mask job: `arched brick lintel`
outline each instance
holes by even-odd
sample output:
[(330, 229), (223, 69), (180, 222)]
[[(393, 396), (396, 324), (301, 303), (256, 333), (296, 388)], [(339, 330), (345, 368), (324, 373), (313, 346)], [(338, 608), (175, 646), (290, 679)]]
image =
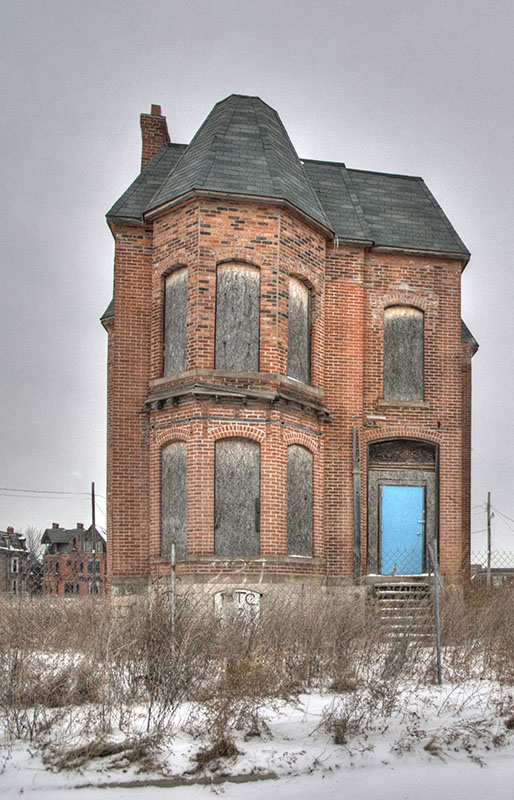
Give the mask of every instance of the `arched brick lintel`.
[(225, 438), (246, 438), (251, 439), (260, 443), (264, 442), (266, 438), (266, 432), (250, 424), (243, 423), (234, 421), (235, 422), (219, 423), (208, 427), (208, 437), (214, 441)]

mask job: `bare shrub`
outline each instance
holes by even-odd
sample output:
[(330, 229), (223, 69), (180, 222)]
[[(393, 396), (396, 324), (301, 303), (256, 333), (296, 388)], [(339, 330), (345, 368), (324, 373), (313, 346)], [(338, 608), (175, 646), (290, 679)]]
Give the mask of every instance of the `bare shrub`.
[(209, 766), (212, 770), (219, 768), (219, 760), (234, 759), (240, 754), (232, 738), (225, 735), (218, 738), (211, 746), (201, 749), (194, 757), (196, 764), (195, 772), (199, 771)]
[[(165, 585), (123, 610), (99, 598), (89, 601), (43, 598), (27, 603), (0, 601), (4, 624), (0, 629), (0, 717), (12, 738), (28, 738), (45, 747), (58, 766), (61, 760), (87, 758), (112, 747), (111, 731), (121, 731), (133, 758), (145, 759), (164, 733), (172, 732), (178, 710), (189, 700), (194, 713), (189, 729), (208, 742), (198, 764), (237, 755), (230, 749), (239, 730), (248, 737), (267, 735), (266, 715), (285, 701), (294, 703), (300, 694), (314, 689), (337, 693), (323, 724), (337, 742), (346, 743), (358, 735), (383, 728), (391, 716), (402, 712), (408, 697), (435, 678), (434, 636), (416, 636), (416, 631), (392, 632), (384, 629), (373, 609), (361, 600), (293, 588), (265, 596), (258, 620), (223, 622), (214, 617), (211, 595), (185, 592), (178, 596), (175, 635), (171, 635), (169, 594)], [(441, 596), (444, 679), (456, 682), (487, 676), (508, 687), (514, 680), (514, 592), (508, 588), (494, 592), (472, 591), (467, 595), (445, 590)], [(508, 727), (513, 707), (507, 703), (501, 715)], [(140, 741), (145, 745), (140, 754), (128, 744)], [(130, 758), (121, 751), (108, 757)]]
[(509, 585), (489, 591), (485, 586), (469, 587), (464, 595), (453, 592), (443, 594), (442, 610), (442, 638), (445, 649), (445, 662), (450, 675), (456, 680), (487, 676), (495, 679), (504, 684), (512, 684), (514, 680), (514, 587)]
[(44, 761), (48, 765), (59, 770), (67, 770), (78, 769), (94, 759), (109, 759), (115, 756), (122, 756), (124, 764), (136, 762), (140, 764), (149, 761), (153, 765), (153, 753), (158, 743), (159, 739), (155, 736), (141, 736), (130, 738), (120, 742), (107, 740), (102, 738), (84, 744), (69, 748), (64, 748), (58, 744), (54, 744), (45, 751)]

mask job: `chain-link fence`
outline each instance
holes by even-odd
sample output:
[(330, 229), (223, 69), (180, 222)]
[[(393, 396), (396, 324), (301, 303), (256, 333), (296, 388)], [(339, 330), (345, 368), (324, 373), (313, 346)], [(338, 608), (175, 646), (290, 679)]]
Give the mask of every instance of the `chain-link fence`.
[(380, 558), (380, 574), (385, 576), (406, 575), (414, 575), (423, 573), (428, 571), (421, 552), (420, 547), (412, 549), (390, 548), (382, 551)]
[[(493, 586), (498, 586), (510, 583), (514, 583), (514, 551), (505, 551), (491, 550), (490, 568), (491, 582)], [(474, 582), (478, 583), (487, 581), (488, 571), (487, 567), (488, 561), (488, 556), (487, 551), (473, 551), (471, 554), (471, 577)]]

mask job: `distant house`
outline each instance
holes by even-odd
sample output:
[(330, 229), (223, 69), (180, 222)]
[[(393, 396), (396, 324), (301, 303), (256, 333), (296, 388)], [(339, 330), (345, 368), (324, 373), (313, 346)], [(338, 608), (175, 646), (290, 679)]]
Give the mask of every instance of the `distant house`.
[(15, 532), (13, 527), (9, 526), (6, 531), (0, 531), (0, 593), (17, 594), (22, 594), (27, 591), (28, 563), (28, 551), (26, 545), (25, 537), (20, 533)]
[[(514, 586), (514, 568), (510, 567), (491, 567), (490, 573), (491, 579), (491, 586), (494, 588), (498, 588), (508, 584)], [(471, 579), (475, 584), (486, 585), (488, 577), (488, 572), (486, 567), (479, 564), (471, 564)]]
[(83, 523), (78, 523), (75, 529), (62, 529), (58, 523), (53, 523), (52, 528), (45, 529), (41, 542), (47, 546), (43, 561), (43, 595), (64, 596), (98, 594), (105, 594), (106, 578), (106, 540), (104, 534), (92, 527), (85, 529)]

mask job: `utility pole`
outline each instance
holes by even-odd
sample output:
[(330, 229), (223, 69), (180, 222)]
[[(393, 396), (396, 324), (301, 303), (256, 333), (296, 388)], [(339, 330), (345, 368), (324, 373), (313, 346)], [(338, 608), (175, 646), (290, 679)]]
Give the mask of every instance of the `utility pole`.
[(487, 576), (486, 580), (488, 589), (491, 585), (491, 494), (492, 493), (488, 492), (487, 501)]
[(92, 481), (91, 488), (92, 516), (92, 558), (93, 556), (92, 565), (92, 575), (91, 594), (97, 594), (96, 565), (96, 536), (95, 513), (95, 483)]

